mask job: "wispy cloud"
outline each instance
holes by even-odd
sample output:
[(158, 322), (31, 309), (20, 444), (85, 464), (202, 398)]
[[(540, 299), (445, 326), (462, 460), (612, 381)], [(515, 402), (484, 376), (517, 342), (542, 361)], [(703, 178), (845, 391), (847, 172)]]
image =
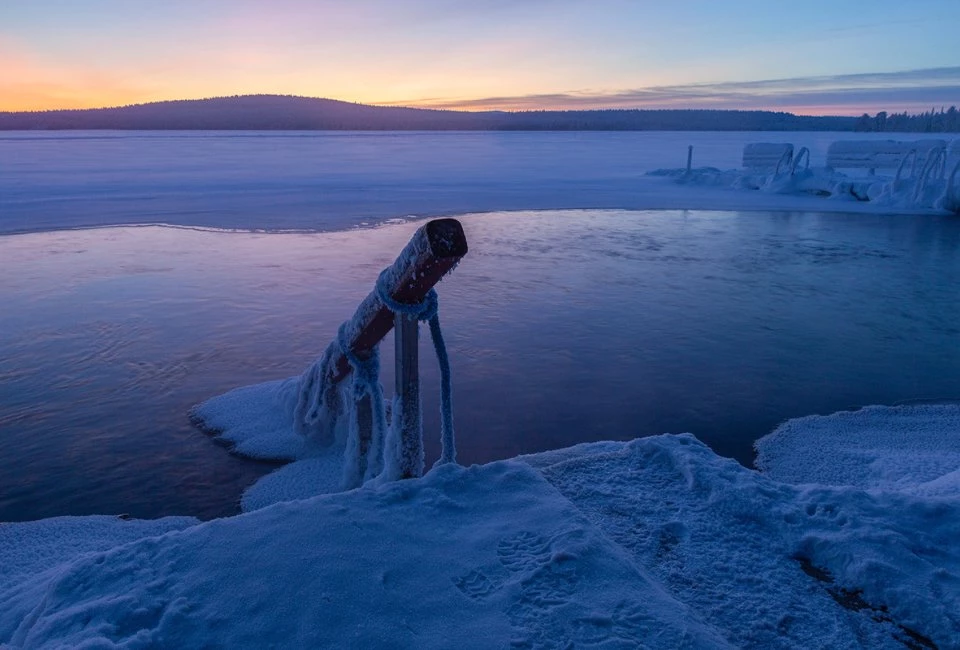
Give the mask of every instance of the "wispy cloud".
[(880, 110), (917, 110), (945, 104), (960, 104), (960, 66), (914, 70), (807, 77), (738, 82), (702, 83), (654, 86), (609, 92), (584, 90), (559, 93), (479, 98), (475, 99), (435, 98), (390, 103), (436, 108), (452, 108), (468, 110), (520, 110), (626, 108), (694, 108), (791, 110), (802, 113), (855, 113)]

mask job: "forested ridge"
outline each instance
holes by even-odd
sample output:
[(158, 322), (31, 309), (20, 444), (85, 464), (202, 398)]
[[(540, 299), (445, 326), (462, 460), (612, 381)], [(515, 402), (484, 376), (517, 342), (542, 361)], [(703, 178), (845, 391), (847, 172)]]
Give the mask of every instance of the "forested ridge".
[(916, 132), (929, 133), (960, 132), (960, 113), (955, 105), (947, 109), (941, 107), (939, 111), (933, 110), (910, 116), (907, 112), (889, 114), (883, 110), (872, 117), (866, 113), (856, 120), (855, 130), (865, 132)]
[(904, 131), (935, 132), (960, 130), (956, 108), (917, 115), (879, 113), (876, 117), (802, 116), (785, 112), (720, 110), (628, 109), (559, 111), (550, 110), (513, 112), (495, 111), (474, 112), (365, 105), (328, 99), (273, 95), (246, 95), (196, 100), (177, 100), (109, 108), (23, 112), (0, 112), (0, 130), (116, 129), (121, 130), (488, 130), (630, 131), (639, 130), (698, 131)]

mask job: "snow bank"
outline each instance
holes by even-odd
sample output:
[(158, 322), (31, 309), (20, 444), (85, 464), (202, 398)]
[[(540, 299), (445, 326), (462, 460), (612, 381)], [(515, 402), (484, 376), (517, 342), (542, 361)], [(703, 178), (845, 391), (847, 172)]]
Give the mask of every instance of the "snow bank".
[(960, 497), (960, 405), (924, 405), (893, 407), (872, 406), (857, 411), (843, 412), (827, 416), (810, 416), (785, 422), (773, 432), (754, 443), (758, 452), (757, 465), (768, 477), (787, 483), (814, 483), (828, 485), (845, 485), (919, 495)]
[[(786, 484), (716, 455), (691, 435), (665, 435), (622, 443), (597, 443), (475, 467), (439, 466), (422, 478), (278, 504), (244, 515), (190, 526), (93, 553), (68, 555), (52, 570), (0, 581), (0, 642), (14, 646), (247, 647), (268, 644), (280, 647), (595, 647), (890, 648), (960, 645), (960, 500), (842, 487)], [(0, 562), (11, 552), (0, 544)], [(10, 532), (30, 525), (11, 524)]]
[[(960, 450), (960, 406), (915, 406), (911, 407), (872, 407), (859, 411), (791, 420), (757, 443), (761, 474), (719, 457), (690, 435), (649, 437), (629, 443), (594, 443), (517, 458), (542, 474), (599, 531), (617, 544), (643, 574), (653, 576), (661, 589), (699, 615), (705, 625), (734, 647), (891, 647), (930, 642), (946, 647), (960, 646)], [(339, 471), (335, 454), (302, 459), (261, 480), (244, 495), (243, 506), (248, 511), (291, 499), (336, 491)], [(255, 399), (246, 404), (231, 398), (219, 406), (232, 409), (231, 416), (243, 420), (243, 409), (254, 409)], [(281, 383), (247, 389), (265, 402)]]
[(343, 447), (332, 448), (328, 453), (292, 462), (263, 477), (243, 492), (240, 503), (242, 512), (250, 512), (277, 503), (308, 498), (342, 491)]
[(858, 489), (785, 485), (716, 455), (690, 435), (643, 438), (604, 453), (588, 453), (539, 468), (543, 475), (608, 537), (622, 546), (639, 566), (654, 575), (672, 595), (722, 632), (735, 647), (786, 647), (790, 648), (899, 647), (922, 638), (944, 647), (960, 647), (960, 501), (920, 498), (898, 494), (871, 494)]
[(424, 478), (267, 508), (251, 514), (201, 524), (178, 533), (147, 539), (76, 561), (33, 582), (0, 590), (0, 641), (16, 646), (243, 647), (472, 648), (508, 647), (636, 647), (644, 642), (657, 647), (728, 647), (719, 634), (661, 588), (532, 469), (521, 462), (509, 461), (467, 469), (445, 464)]
[(129, 520), (111, 516), (88, 516), (84, 517), (59, 517), (25, 523), (0, 523), (0, 588), (7, 588), (19, 582), (34, 578), (43, 572), (74, 561), (78, 558), (88, 554), (104, 551), (132, 541), (190, 527), (198, 523), (197, 519), (190, 517), (169, 517), (156, 520)]

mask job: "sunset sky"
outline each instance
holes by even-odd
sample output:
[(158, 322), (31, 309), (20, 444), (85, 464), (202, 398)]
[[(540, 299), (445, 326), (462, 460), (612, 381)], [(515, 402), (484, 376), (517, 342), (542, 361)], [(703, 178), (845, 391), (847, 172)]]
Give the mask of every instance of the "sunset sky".
[(805, 0), (673, 0), (665, 3), (640, 0), (262, 0), (0, 0), (0, 111), (111, 106), (152, 101), (259, 93), (324, 97), (365, 103), (468, 109), (665, 108), (761, 108), (805, 113), (852, 114), (882, 110), (915, 112), (960, 103), (960, 0)]

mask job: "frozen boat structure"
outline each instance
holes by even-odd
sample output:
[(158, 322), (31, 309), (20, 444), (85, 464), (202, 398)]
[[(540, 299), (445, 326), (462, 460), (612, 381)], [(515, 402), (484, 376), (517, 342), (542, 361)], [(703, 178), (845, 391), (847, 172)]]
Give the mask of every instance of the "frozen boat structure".
[(960, 140), (925, 139), (914, 141), (874, 140), (833, 142), (828, 150), (825, 163), (822, 167), (810, 166), (810, 151), (805, 147), (795, 150), (791, 143), (751, 143), (744, 148), (741, 170), (721, 170), (710, 167), (692, 168), (692, 146), (688, 152), (687, 169), (668, 169), (652, 171), (648, 175), (669, 177), (682, 184), (750, 189), (782, 194), (809, 194), (832, 199), (862, 201), (894, 208), (939, 210), (960, 214)]

